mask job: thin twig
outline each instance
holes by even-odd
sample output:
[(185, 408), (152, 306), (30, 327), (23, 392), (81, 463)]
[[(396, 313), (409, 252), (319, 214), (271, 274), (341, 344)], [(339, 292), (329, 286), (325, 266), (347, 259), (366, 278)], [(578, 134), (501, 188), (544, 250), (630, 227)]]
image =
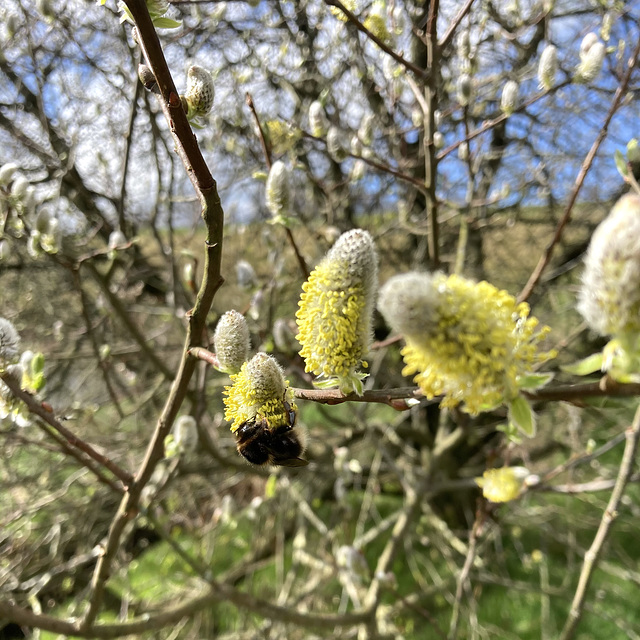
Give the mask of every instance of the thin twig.
[(447, 30), (438, 43), (438, 46), (440, 50), (447, 46), (455, 34), (455, 32), (461, 22), (470, 10), (474, 0), (467, 0), (466, 4), (461, 8), (450, 24)]
[(50, 407), (37, 400), (34, 396), (23, 390), (15, 379), (5, 372), (0, 372), (0, 379), (10, 389), (11, 394), (23, 402), (31, 413), (37, 416), (63, 436), (69, 444), (83, 452), (102, 466), (107, 469), (127, 487), (133, 482), (133, 477), (109, 458), (99, 453), (89, 444), (77, 436), (58, 421)]
[(618, 514), (618, 510), (625, 488), (630, 480), (640, 437), (640, 405), (637, 410), (632, 424), (626, 431), (626, 445), (620, 465), (615, 485), (591, 546), (585, 555), (584, 562), (568, 618), (558, 640), (570, 640), (573, 636), (581, 619), (588, 589), (601, 552), (613, 522)]
[(350, 23), (352, 23), (359, 31), (363, 33), (381, 49), (396, 60), (400, 64), (418, 76), (423, 79), (427, 79), (431, 76), (429, 72), (417, 66), (397, 53), (362, 24), (355, 15), (346, 8), (343, 3), (338, 0), (325, 0), (326, 5), (338, 8), (343, 13)]
[(541, 277), (544, 270), (549, 264), (554, 250), (561, 238), (564, 230), (570, 220), (573, 208), (598, 150), (607, 135), (610, 123), (621, 104), (627, 92), (627, 87), (640, 52), (640, 37), (633, 54), (629, 59), (626, 71), (617, 89), (609, 111), (599, 132), (582, 164), (562, 217), (557, 226), (552, 239), (548, 245), (518, 298), (519, 302), (526, 301), (530, 296)]

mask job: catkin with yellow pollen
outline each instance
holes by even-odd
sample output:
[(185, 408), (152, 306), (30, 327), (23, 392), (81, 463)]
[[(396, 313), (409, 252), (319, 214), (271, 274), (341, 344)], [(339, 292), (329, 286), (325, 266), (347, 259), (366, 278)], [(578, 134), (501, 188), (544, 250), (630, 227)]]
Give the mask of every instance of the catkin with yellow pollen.
[(302, 346), (300, 353), (305, 362), (305, 369), (318, 377), (314, 384), (321, 388), (337, 387), (345, 394), (354, 392), (362, 396), (363, 389), (362, 380), (367, 375), (357, 370), (362, 366), (367, 367), (363, 359), (368, 351), (372, 336), (371, 321), (377, 285), (377, 255), (372, 238), (367, 231), (356, 229), (342, 235), (303, 285), (303, 290), (296, 315), (299, 332), (296, 338)]
[(533, 366), (552, 357), (553, 353), (538, 351), (538, 344), (549, 331), (548, 327), (538, 327), (538, 319), (529, 316), (529, 306), (525, 303), (518, 304), (514, 297), (486, 282), (475, 282), (456, 275), (418, 273), (414, 272), (393, 277), (382, 287), (378, 307), (390, 326), (405, 338), (406, 344), (402, 351), (405, 364), (403, 375), (415, 375), (414, 379), (428, 398), (443, 396), (442, 407), (454, 407), (464, 403), (464, 410), (473, 415), (514, 400), (519, 394), (518, 379), (531, 373)]
[(293, 396), (281, 368), (272, 356), (261, 352), (248, 361), (244, 363), (237, 374), (231, 375), (232, 385), (225, 387), (223, 400), (225, 407), (225, 419), (231, 423), (231, 431), (235, 432), (241, 424), (249, 420), (266, 420), (270, 430), (289, 423), (288, 411), (282, 400), (287, 400), (291, 410), (297, 411), (297, 407), (293, 401)]

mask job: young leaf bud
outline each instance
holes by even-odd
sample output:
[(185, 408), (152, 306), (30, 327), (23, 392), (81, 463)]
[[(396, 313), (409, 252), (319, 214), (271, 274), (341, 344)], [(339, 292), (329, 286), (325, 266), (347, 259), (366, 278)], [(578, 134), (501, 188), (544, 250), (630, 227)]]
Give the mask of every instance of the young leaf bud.
[(581, 58), (581, 62), (576, 69), (574, 80), (579, 83), (589, 83), (597, 78), (601, 71), (606, 52), (605, 44), (599, 41), (592, 44)]
[(250, 341), (249, 330), (244, 316), (234, 309), (225, 313), (220, 319), (216, 327), (214, 335), (214, 347), (219, 363), (219, 370), (226, 373), (237, 373), (248, 358), (250, 349)]
[(316, 100), (311, 103), (309, 109), (309, 124), (312, 135), (316, 137), (321, 137), (325, 135), (328, 129), (329, 125), (324, 108), (321, 103), (322, 102)]
[(371, 320), (377, 284), (377, 254), (370, 233), (360, 229), (355, 229), (342, 235), (305, 282), (296, 315), (299, 332), (296, 337), (302, 346), (300, 353), (305, 361), (305, 370), (319, 377), (315, 384), (323, 388), (338, 387), (345, 394), (353, 392), (361, 395), (363, 390), (362, 381), (365, 375), (356, 370), (362, 363), (370, 344), (372, 331)]
[(206, 115), (211, 111), (214, 100), (214, 82), (211, 73), (202, 67), (193, 64), (188, 70), (187, 79), (187, 87), (184, 95), (188, 106), (188, 113), (189, 117)]
[(633, 194), (627, 194), (616, 203), (607, 217), (602, 221), (593, 234), (585, 259), (585, 269), (578, 298), (578, 309), (591, 329), (604, 336), (617, 336), (640, 333), (640, 196)]
[(555, 78), (558, 70), (557, 51), (556, 47), (553, 45), (547, 45), (541, 55), (538, 67), (538, 77), (540, 89), (550, 90), (555, 83)]
[(154, 73), (152, 71), (146, 64), (140, 63), (138, 66), (138, 76), (142, 84), (146, 90), (160, 95), (160, 90), (157, 84)]
[(378, 307), (390, 326), (405, 337), (406, 345), (402, 352), (405, 364), (403, 375), (417, 374), (414, 379), (429, 399), (443, 394), (442, 407), (452, 407), (465, 403), (464, 410), (473, 415), (519, 396), (518, 380), (532, 371), (533, 366), (552, 357), (552, 353), (540, 353), (536, 346), (549, 331), (547, 327), (536, 331), (538, 320), (529, 316), (529, 305), (516, 303), (515, 298), (484, 281), (477, 283), (456, 275), (432, 274), (411, 272), (391, 278), (381, 289)]
[(517, 104), (519, 92), (519, 86), (516, 81), (510, 80), (505, 85), (502, 92), (501, 101), (501, 111), (507, 115), (512, 114)]
[(14, 326), (9, 320), (0, 317), (0, 368), (15, 361), (18, 357), (20, 344), (20, 337)]
[(270, 169), (266, 184), (266, 202), (267, 208), (273, 217), (284, 216), (288, 213), (290, 204), (290, 196), (289, 173), (288, 169), (282, 160), (275, 161)]

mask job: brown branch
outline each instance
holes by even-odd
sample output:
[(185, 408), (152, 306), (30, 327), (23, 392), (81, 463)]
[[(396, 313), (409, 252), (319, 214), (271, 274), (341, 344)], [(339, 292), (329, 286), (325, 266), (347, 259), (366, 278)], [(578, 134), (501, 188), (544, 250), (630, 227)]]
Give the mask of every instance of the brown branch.
[[(269, 172), (271, 170), (272, 164), (270, 149), (265, 138), (261, 123), (251, 95), (247, 91), (245, 99), (254, 119), (265, 158), (265, 162)], [(287, 238), (294, 252), (302, 274), (306, 281), (309, 276), (309, 272), (307, 264), (298, 247), (292, 232), (288, 226), (284, 225)]]
[(92, 578), (88, 609), (77, 627), (87, 636), (96, 636), (93, 626), (100, 609), (107, 579), (111, 573), (111, 566), (118, 552), (125, 526), (136, 514), (140, 495), (164, 453), (164, 442), (186, 396), (197, 361), (188, 354), (189, 349), (200, 344), (210, 308), (215, 294), (222, 282), (221, 265), (222, 236), (224, 216), (216, 184), (201, 153), (184, 111), (144, 0), (125, 0), (136, 24), (138, 39), (146, 62), (153, 73), (161, 93), (160, 102), (177, 150), (201, 203), (206, 230), (204, 275), (194, 308), (190, 312), (184, 349), (177, 373), (144, 458), (129, 492), (125, 495), (111, 524), (103, 554), (98, 561)]
[(37, 416), (61, 435), (69, 444), (83, 452), (102, 466), (107, 469), (127, 487), (133, 482), (133, 477), (110, 459), (96, 451), (91, 445), (79, 438), (57, 420), (53, 412), (49, 406), (37, 401), (35, 397), (22, 389), (17, 381), (10, 375), (5, 372), (0, 372), (0, 379), (10, 390), (13, 396), (17, 398), (25, 404), (30, 413)]
[[(443, 149), (437, 154), (436, 159), (441, 160), (449, 154), (457, 149), (463, 142), (467, 142), (492, 129), (497, 125), (511, 116), (506, 114), (502, 114), (492, 119), (484, 122), (481, 126), (467, 134), (463, 139), (459, 140)], [(530, 106), (551, 93), (554, 93), (572, 83), (569, 79), (556, 85), (549, 90), (544, 91), (534, 96), (514, 109), (513, 113), (518, 113), (523, 111)]]
[(270, 171), (272, 165), (271, 152), (266, 140), (263, 129), (252, 98), (249, 92), (246, 92), (245, 96), (245, 100), (250, 110), (256, 124), (258, 135), (262, 148), (265, 159), (267, 170)]
[(558, 640), (570, 640), (574, 635), (581, 618), (588, 589), (601, 552), (613, 522), (618, 514), (618, 508), (627, 484), (630, 480), (640, 437), (640, 406), (636, 412), (632, 425), (626, 431), (627, 440), (615, 485), (590, 549), (586, 553), (578, 584), (567, 620)]
[(519, 302), (526, 301), (530, 296), (541, 277), (543, 272), (550, 262), (555, 247), (561, 239), (564, 229), (570, 221), (573, 208), (598, 150), (607, 135), (610, 122), (620, 106), (627, 92), (627, 88), (634, 68), (640, 54), (640, 37), (635, 49), (627, 64), (627, 70), (621, 80), (606, 118), (599, 132), (582, 164), (562, 217), (557, 226), (552, 239), (548, 245), (518, 298)]
[(474, 0), (467, 0), (466, 4), (462, 7), (460, 9), (458, 13), (454, 18), (443, 36), (438, 43), (438, 48), (441, 50), (448, 45), (450, 41), (453, 37), (458, 26), (470, 10)]
[(325, 0), (326, 5), (338, 8), (343, 13), (350, 23), (352, 23), (359, 31), (363, 33), (381, 49), (393, 58), (400, 64), (415, 74), (422, 79), (428, 79), (430, 76), (429, 72), (417, 66), (397, 53), (362, 24), (355, 15), (346, 8), (343, 3), (338, 0)]

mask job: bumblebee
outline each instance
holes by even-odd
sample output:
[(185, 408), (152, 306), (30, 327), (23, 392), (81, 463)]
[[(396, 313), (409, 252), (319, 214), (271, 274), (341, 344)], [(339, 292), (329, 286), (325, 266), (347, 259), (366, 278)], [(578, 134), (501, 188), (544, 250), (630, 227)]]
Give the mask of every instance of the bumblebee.
[(241, 424), (235, 432), (238, 453), (252, 464), (260, 466), (268, 463), (276, 466), (297, 467), (308, 465), (308, 461), (300, 457), (304, 451), (304, 446), (298, 432), (294, 430), (296, 419), (296, 413), (287, 400), (282, 399), (287, 419), (286, 423), (272, 428), (266, 418), (248, 420)]

